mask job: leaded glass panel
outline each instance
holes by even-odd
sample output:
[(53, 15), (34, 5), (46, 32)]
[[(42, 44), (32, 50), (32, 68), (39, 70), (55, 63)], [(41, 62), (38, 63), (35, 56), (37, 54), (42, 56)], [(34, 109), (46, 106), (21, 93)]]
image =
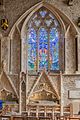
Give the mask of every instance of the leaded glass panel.
[(48, 19), (50, 20), (45, 20), (46, 25), (49, 27), (51, 25), (52, 21), (52, 19)]
[(42, 18), (44, 18), (47, 12), (48, 11), (42, 10), (44, 11), (40, 11), (40, 14)]
[(45, 28), (40, 28), (39, 33), (39, 67), (41, 71), (43, 68), (48, 69), (48, 36), (47, 32)]
[(50, 45), (49, 43), (50, 47), (49, 45), (50, 49), (49, 54), (50, 52), (49, 57), (50, 62), (49, 60), (50, 64), (50, 69), (53, 70), (59, 70), (59, 37), (58, 32), (56, 28), (52, 28), (50, 31)]
[(38, 10), (38, 11), (34, 13), (30, 20), (28, 25), (29, 29), (28, 40), (28, 69), (31, 70), (43, 70), (45, 68), (46, 70), (50, 69), (48, 70), (58, 70), (60, 69), (59, 65), (60, 63), (59, 59), (60, 53), (59, 51), (60, 47), (59, 48), (60, 42), (59, 43), (60, 37), (60, 25), (58, 21), (54, 15), (48, 10), (45, 8), (43, 7)]
[(28, 69), (31, 70), (36, 70), (36, 58), (37, 52), (36, 54), (37, 47), (37, 43), (36, 32), (34, 28), (32, 28), (29, 30), (28, 41)]
[(41, 21), (39, 20), (35, 20), (34, 22), (37, 27), (40, 25)]

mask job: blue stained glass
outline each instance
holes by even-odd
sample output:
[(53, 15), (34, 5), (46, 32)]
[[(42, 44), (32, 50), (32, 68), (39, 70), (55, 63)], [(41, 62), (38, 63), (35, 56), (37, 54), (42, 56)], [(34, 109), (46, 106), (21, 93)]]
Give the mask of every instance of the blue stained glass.
[(48, 69), (48, 35), (46, 29), (42, 27), (41, 29), (40, 27), (39, 34), (39, 69), (42, 70), (43, 68)]
[[(39, 70), (43, 70), (45, 68), (46, 70), (50, 69), (51, 70), (59, 70), (59, 34), (57, 30), (58, 26), (60, 25), (55, 16), (49, 11), (45, 8), (43, 10), (43, 6), (39, 11), (35, 13), (29, 22), (28, 27), (29, 27), (28, 42), (28, 69), (31, 70), (37, 70), (37, 66), (39, 65)], [(51, 26), (53, 25), (54, 27)], [(34, 29), (33, 27), (34, 25)]]
[(40, 11), (40, 15), (41, 15), (43, 19), (47, 13), (47, 11)]
[(28, 69), (31, 70), (36, 70), (36, 53), (37, 55), (36, 51), (37, 47), (36, 38), (36, 30), (35, 32), (34, 28), (30, 28), (28, 38)]
[(49, 60), (50, 64), (50, 69), (53, 70), (59, 70), (59, 39), (58, 32), (56, 28), (52, 28), (50, 31), (50, 53), (49, 57), (50, 61)]

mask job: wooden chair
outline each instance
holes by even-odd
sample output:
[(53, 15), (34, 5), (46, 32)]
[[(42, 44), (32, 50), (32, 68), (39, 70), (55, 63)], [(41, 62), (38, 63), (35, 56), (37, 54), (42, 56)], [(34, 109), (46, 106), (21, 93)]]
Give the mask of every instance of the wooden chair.
[(27, 108), (27, 116), (36, 116), (36, 106), (32, 106), (28, 105)]
[(45, 113), (45, 106), (39, 106), (38, 112), (38, 116), (46, 116)]
[(30, 106), (30, 116), (36, 116), (36, 106)]
[(65, 115), (70, 116), (70, 106), (65, 106), (63, 109), (64, 116)]
[(63, 110), (64, 116), (73, 116), (73, 108), (71, 103), (68, 105), (63, 107)]
[(52, 106), (47, 106), (46, 109), (46, 116), (48, 117), (52, 117), (50, 118), (54, 119), (54, 107)]
[(54, 109), (54, 115), (60, 115), (60, 106), (58, 105), (59, 106), (55, 106)]

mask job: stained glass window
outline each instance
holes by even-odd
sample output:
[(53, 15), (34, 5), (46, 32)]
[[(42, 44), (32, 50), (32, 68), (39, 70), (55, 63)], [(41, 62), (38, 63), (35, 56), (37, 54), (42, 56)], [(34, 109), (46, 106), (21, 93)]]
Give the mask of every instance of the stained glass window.
[(44, 18), (47, 12), (44, 10), (39, 12), (41, 13), (40, 14), (42, 18)]
[(48, 69), (48, 35), (46, 30), (44, 29), (46, 28), (40, 28), (39, 33), (39, 67), (41, 71), (43, 68)]
[(50, 69), (48, 70), (59, 70), (60, 68), (59, 55), (60, 57), (60, 46), (59, 48), (60, 44), (60, 34), (59, 30), (61, 29), (60, 26), (59, 22), (58, 21), (54, 15), (48, 10), (45, 8), (43, 7), (38, 10), (38, 11), (34, 13), (30, 20), (28, 24), (29, 29), (28, 38), (28, 69), (31, 70), (43, 70), (45, 68), (46, 70)]
[(45, 20), (46, 25), (49, 27), (51, 25), (52, 21), (52, 19), (48, 20)]
[(50, 49), (49, 54), (50, 52), (49, 56), (50, 64), (50, 69), (53, 70), (59, 70), (59, 39), (58, 32), (56, 28), (52, 28), (50, 31), (50, 42), (49, 46), (50, 44)]
[(32, 28), (29, 30), (28, 43), (28, 69), (31, 70), (36, 70), (36, 53), (37, 55), (36, 51), (37, 47), (36, 40), (36, 32), (34, 28)]
[(34, 22), (37, 27), (40, 25), (41, 21), (39, 20), (35, 20)]

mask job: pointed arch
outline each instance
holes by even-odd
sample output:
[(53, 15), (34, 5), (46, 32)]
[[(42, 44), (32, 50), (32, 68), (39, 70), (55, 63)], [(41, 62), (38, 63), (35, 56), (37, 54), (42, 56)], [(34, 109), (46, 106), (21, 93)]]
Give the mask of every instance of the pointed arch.
[[(57, 19), (58, 19), (60, 24), (62, 28), (63, 34), (64, 32), (64, 37), (62, 38), (66, 38), (65, 37), (66, 28), (65, 21), (69, 24), (67, 25), (71, 25), (72, 29), (73, 27), (74, 35), (75, 37), (75, 34), (79, 34), (79, 33), (76, 27), (72, 21), (71, 21), (67, 15), (66, 15), (60, 10), (53, 5), (50, 4), (45, 2), (41, 2), (37, 4), (32, 7), (23, 14), (16, 22), (13, 26), (9, 34), (10, 41), (13, 37), (13, 36), (16, 26), (18, 27), (21, 22), (23, 21), (23, 25), (21, 31), (19, 29), (19, 31), (21, 35), (21, 42), (22, 40), (21, 46), (22, 50), (21, 53), (22, 51), (21, 62), (22, 60), (21, 65), (21, 71), (27, 72), (26, 71), (26, 66), (25, 65), (26, 61), (24, 61), (24, 57), (26, 59), (28, 58), (25, 57), (27, 53), (24, 52), (23, 54), (23, 49), (25, 49), (25, 44), (24, 46), (25, 42), (24, 44), (26, 37), (25, 33), (25, 29), (24, 29), (26, 24), (34, 13), (42, 7), (44, 7), (53, 13)], [(64, 65), (63, 66), (64, 68)]]
[(42, 2), (39, 6), (38, 6), (28, 15), (23, 24), (21, 31), (21, 36), (22, 40), (25, 39), (26, 39), (25, 32), (25, 28), (27, 23), (34, 13), (38, 11), (41, 7), (43, 7), (47, 9), (56, 17), (60, 24), (62, 29), (63, 29), (64, 33), (64, 35), (66, 30), (65, 25), (62, 19), (54, 9), (51, 9), (50, 5), (51, 7), (51, 5), (47, 3)]
[[(52, 93), (54, 93), (59, 101), (60, 100), (60, 96), (56, 87), (54, 84), (51, 78), (48, 75), (44, 69), (41, 73), (28, 95), (28, 100), (32, 94), (34, 93), (34, 91), (39, 82), (40, 82), (40, 80), (41, 80), (42, 76), (46, 76), (44, 78), (46, 77), (45, 81), (46, 80), (46, 82), (48, 82), (52, 88)], [(44, 89), (46, 92), (47, 90)], [(51, 92), (51, 91), (48, 91), (48, 92)], [(40, 89), (43, 90), (43, 89)], [(47, 79), (47, 80), (46, 79)], [(37, 90), (38, 91), (38, 90)]]
[[(47, 33), (46, 30), (47, 29), (49, 28), (47, 27), (52, 27), (48, 25), (52, 24), (51, 23), (51, 21), (54, 25), (53, 24), (53, 28), (55, 25), (57, 28), (57, 23), (60, 28), (63, 35), (64, 37), (65, 30), (65, 26), (62, 20), (56, 12), (51, 10), (47, 7), (45, 6), (47, 5), (43, 4), (40, 6), (35, 8), (35, 10), (30, 13), (25, 20), (22, 27), (21, 31), (22, 47), (22, 71), (27, 71), (25, 70), (29, 68), (29, 66), (33, 67), (33, 71), (35, 67), (33, 66), (37, 66), (37, 69), (35, 70), (40, 70), (40, 69), (42, 70), (44, 68), (47, 70), (51, 69), (55, 71), (56, 70), (58, 71), (59, 70), (61, 65), (59, 65), (59, 61), (58, 59), (57, 63), (54, 63), (53, 61), (49, 61), (50, 57), (49, 53), (48, 52), (50, 46), (49, 45), (49, 37), (50, 39), (49, 34), (49, 30), (47, 30), (48, 31)], [(37, 47), (38, 50), (37, 51), (39, 53), (37, 57), (36, 57), (37, 59), (35, 61), (33, 60), (32, 59), (29, 64), (29, 60), (28, 62), (24, 62), (24, 58), (26, 58), (27, 61), (29, 56), (27, 56), (27, 55), (29, 51), (30, 50), (25, 50), (26, 48), (26, 44), (25, 46), (26, 42), (28, 47), (28, 43), (29, 35), (26, 34), (29, 33), (29, 29), (32, 29), (36, 27), (31, 28), (31, 25), (32, 21), (30, 20), (34, 19), (34, 18), (37, 15), (35, 15), (37, 12), (38, 10), (38, 12), (42, 17), (42, 18), (46, 19), (46, 16), (45, 18), (46, 14), (50, 14), (47, 16), (50, 17), (50, 21), (49, 22), (46, 20), (45, 21), (43, 25), (41, 25), (43, 23), (41, 21), (38, 22), (38, 24), (36, 23), (37, 25), (40, 24), (41, 26), (42, 27), (38, 29), (37, 35), (38, 37), (36, 38), (38, 43), (39, 43), (37, 46), (40, 46), (40, 47)], [(45, 45), (47, 45), (47, 50), (45, 47), (43, 50), (39, 48), (42, 47), (40, 45), (40, 43), (38, 42), (40, 42), (42, 38), (46, 38), (44, 39), (47, 40), (47, 41)], [(41, 28), (42, 30), (44, 27), (45, 31), (44, 35), (42, 32), (40, 32)], [(59, 59), (59, 54), (53, 54), (58, 57), (56, 58)], [(51, 66), (53, 63), (53, 65), (52, 69), (49, 64), (51, 63), (49, 62), (52, 62)], [(43, 61), (40, 61), (44, 58), (40, 56), (42, 55), (42, 56), (46, 56), (45, 57)], [(40, 53), (39, 49), (40, 50), (44, 52), (41, 52), (41, 55)], [(44, 11), (43, 13), (41, 10), (42, 8)], [(45, 50), (48, 53), (46, 54), (45, 55)], [(45, 26), (44, 24), (46, 24), (47, 28)], [(27, 24), (31, 23), (30, 24), (30, 25)], [(56, 51), (59, 52), (59, 50)], [(43, 35), (40, 34), (42, 33)], [(33, 14), (34, 16), (33, 18)], [(52, 22), (54, 21), (54, 23)], [(39, 23), (41, 22), (41, 24)], [(61, 39), (63, 39), (62, 37)], [(36, 53), (36, 51), (34, 52)], [(54, 60), (53, 58), (52, 60)], [(26, 65), (26, 69), (25, 67)], [(58, 33), (59, 35), (59, 32)], [(29, 47), (30, 49), (30, 46)], [(58, 50), (58, 47), (57, 48)], [(31, 54), (30, 55), (31, 57)], [(34, 64), (35, 63), (37, 64)]]
[[(22, 15), (21, 16), (15, 23), (12, 28), (9, 34), (10, 39), (11, 38), (14, 36), (12, 36), (15, 30), (15, 26), (18, 26), (22, 21), (26, 19), (26, 15), (27, 17), (32, 11), (36, 10), (35, 11), (42, 7), (43, 6), (44, 6), (53, 11), (57, 11), (56, 12), (61, 19), (61, 20), (63, 24), (65, 32), (66, 30), (65, 25), (63, 21), (65, 21), (63, 20), (62, 19), (64, 15), (64, 18), (67, 23), (72, 25), (73, 28), (77, 35), (78, 33), (79, 35), (79, 32), (77, 28), (73, 22), (71, 21), (69, 17), (60, 10), (53, 5), (52, 5), (48, 3), (42, 2), (40, 2), (38, 3), (29, 9)], [(31, 13), (33, 14), (35, 12)]]

